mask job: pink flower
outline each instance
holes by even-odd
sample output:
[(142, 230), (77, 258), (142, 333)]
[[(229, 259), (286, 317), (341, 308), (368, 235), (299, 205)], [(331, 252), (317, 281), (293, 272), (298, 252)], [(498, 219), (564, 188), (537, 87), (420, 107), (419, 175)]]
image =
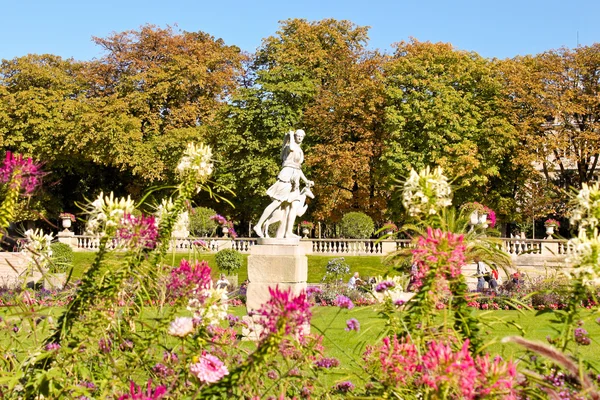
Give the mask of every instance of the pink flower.
[(417, 266), (417, 271), (415, 275), (415, 282), (414, 287), (419, 289), (422, 285), (422, 281), (430, 270), (430, 266), (436, 266), (437, 277), (449, 280), (455, 279), (460, 276), (462, 267), (465, 265), (466, 261), (465, 255), (466, 247), (464, 243), (464, 235), (450, 232), (444, 232), (439, 229), (434, 229), (427, 227), (427, 236), (422, 236), (418, 238), (416, 248), (412, 251), (413, 255), (413, 260)]
[(496, 213), (491, 209), (487, 207), (486, 206), (486, 211), (488, 215), (489, 225), (489, 226), (493, 228), (496, 224), (497, 220)]
[(193, 319), (188, 317), (177, 317), (170, 325), (168, 332), (171, 336), (184, 337), (193, 332), (194, 330), (194, 326)]
[(264, 339), (269, 333), (276, 333), (282, 328), (285, 334), (291, 334), (295, 336), (302, 336), (303, 327), (309, 324), (311, 316), (310, 305), (307, 299), (306, 293), (303, 291), (295, 297), (290, 290), (281, 291), (278, 286), (274, 288), (269, 288), (270, 299), (265, 303), (261, 307), (256, 313), (259, 317), (259, 322), (264, 328), (262, 335)]
[(119, 228), (117, 229), (116, 238), (130, 248), (138, 248), (153, 249), (156, 247), (158, 236), (158, 229), (155, 218), (154, 216), (146, 216), (142, 215), (138, 218), (130, 214), (125, 214), (121, 221)]
[(209, 383), (213, 383), (221, 380), (224, 376), (229, 374), (228, 370), (221, 360), (214, 356), (205, 352), (200, 357), (198, 362), (190, 366), (190, 372), (198, 378), (202, 382)]
[(179, 267), (171, 269), (170, 279), (167, 284), (168, 294), (172, 299), (185, 298), (192, 296), (199, 299), (203, 302), (205, 298), (203, 293), (212, 286), (211, 270), (206, 261), (198, 262), (192, 265), (186, 260), (182, 258)]
[(147, 387), (145, 392), (143, 391), (141, 385), (139, 388), (132, 380), (130, 383), (130, 393), (121, 395), (117, 400), (157, 400), (161, 399), (166, 395), (167, 391), (166, 387), (162, 385), (158, 386), (153, 390), (151, 386), (151, 380), (148, 380)]
[(11, 182), (11, 185), (17, 185), (27, 194), (31, 193), (41, 182), (41, 177), (43, 174), (40, 169), (38, 164), (35, 164), (31, 158), (24, 159), (21, 154), (14, 155), (8, 150), (4, 163), (0, 167), (0, 182), (5, 183)]

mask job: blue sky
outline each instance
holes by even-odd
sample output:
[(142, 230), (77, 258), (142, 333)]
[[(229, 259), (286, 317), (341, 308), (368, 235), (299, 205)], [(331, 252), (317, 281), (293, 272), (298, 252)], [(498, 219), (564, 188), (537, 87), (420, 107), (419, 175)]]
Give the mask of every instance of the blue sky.
[(297, 1), (286, 0), (224, 1), (104, 0), (100, 1), (80, 0), (0, 0), (0, 59), (9, 59), (31, 53), (48, 53), (79, 60), (89, 60), (103, 56), (101, 49), (92, 42), (91, 36), (105, 37), (114, 32), (136, 29), (145, 24), (153, 24), (163, 27), (170, 25), (186, 31), (203, 31), (252, 53), (260, 45), (263, 38), (276, 34), (281, 19), (302, 18), (313, 21), (326, 18), (347, 19), (361, 26), (369, 26), (370, 48), (390, 52), (392, 44), (413, 37), (421, 41), (450, 42), (458, 49), (474, 51), (485, 57), (503, 58), (537, 53), (566, 46), (589, 45), (600, 40), (600, 0), (412, 0), (355, 0), (337, 1), (319, 0)]

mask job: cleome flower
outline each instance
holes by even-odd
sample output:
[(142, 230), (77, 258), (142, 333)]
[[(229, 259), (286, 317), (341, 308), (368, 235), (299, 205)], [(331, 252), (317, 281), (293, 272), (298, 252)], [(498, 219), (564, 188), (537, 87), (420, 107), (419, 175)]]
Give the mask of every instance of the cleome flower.
[(441, 209), (451, 205), (451, 187), (441, 167), (437, 167), (432, 171), (427, 167), (418, 174), (413, 168), (410, 173), (409, 177), (404, 184), (402, 195), (402, 201), (403, 205), (411, 216), (416, 217), (424, 215), (431, 215), (435, 214)]
[(116, 236), (120, 243), (129, 248), (152, 249), (156, 247), (158, 236), (158, 229), (155, 218), (154, 216), (144, 216), (136, 217), (130, 214), (126, 213), (121, 221), (116, 233)]
[(203, 144), (196, 145), (193, 143), (188, 143), (187, 147), (176, 168), (176, 172), (182, 176), (191, 176), (198, 182), (205, 182), (212, 173), (213, 172), (212, 153), (210, 147)]
[(598, 226), (600, 219), (600, 183), (597, 182), (590, 185), (583, 183), (581, 189), (573, 202), (570, 214), (570, 224), (579, 224), (579, 229), (588, 229), (592, 230)]
[(187, 308), (188, 310), (194, 312), (194, 317), (204, 325), (216, 325), (227, 318), (228, 314), (228, 302), (227, 289), (211, 288), (204, 290), (202, 299), (201, 300), (196, 297), (189, 299)]
[(29, 229), (24, 234), (26, 241), (24, 252), (28, 255), (29, 261), (31, 265), (38, 265), (43, 268), (47, 267), (50, 261), (52, 255), (52, 251), (50, 246), (53, 236), (51, 235), (44, 234), (43, 230), (39, 229)]
[(135, 208), (134, 203), (129, 196), (126, 198), (115, 198), (112, 192), (107, 197), (101, 192), (97, 199), (90, 204), (87, 212), (89, 216), (86, 226), (86, 233), (94, 235), (104, 235), (109, 231), (113, 232), (121, 223), (126, 214), (131, 214)]
[(27, 195), (34, 191), (36, 187), (40, 185), (42, 173), (38, 164), (34, 163), (31, 158), (23, 158), (23, 156), (19, 154), (15, 155), (8, 150), (4, 161), (0, 166), (0, 182), (5, 183), (10, 183), (24, 191)]
[(262, 334), (263, 338), (272, 333), (277, 333), (281, 328), (285, 334), (301, 337), (304, 331), (304, 326), (309, 324), (311, 316), (310, 305), (307, 300), (306, 293), (303, 291), (296, 296), (290, 290), (282, 290), (276, 287), (274, 288), (269, 288), (270, 299), (265, 303), (261, 307), (255, 314), (258, 318), (259, 324), (264, 327)]

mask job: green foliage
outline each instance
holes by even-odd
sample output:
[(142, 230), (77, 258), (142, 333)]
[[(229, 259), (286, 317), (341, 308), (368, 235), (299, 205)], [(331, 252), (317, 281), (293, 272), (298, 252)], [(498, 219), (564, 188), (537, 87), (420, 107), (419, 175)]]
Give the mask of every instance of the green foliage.
[(344, 215), (340, 224), (341, 232), (342, 236), (346, 238), (361, 239), (370, 238), (375, 229), (374, 223), (371, 217), (361, 212), (351, 212)]
[(219, 270), (228, 275), (236, 274), (242, 266), (242, 255), (237, 251), (233, 249), (223, 249), (218, 251), (215, 257), (215, 261)]
[(64, 272), (68, 270), (73, 264), (73, 257), (74, 253), (71, 247), (65, 243), (55, 242), (50, 245), (52, 253), (50, 268), (50, 272)]
[(209, 218), (217, 214), (213, 209), (204, 207), (195, 207), (189, 214), (189, 226), (188, 228), (192, 236), (201, 236), (199, 237), (211, 236), (213, 235), (218, 225), (214, 220)]
[(496, 75), (491, 62), (474, 53), (456, 50), (449, 44), (412, 41), (398, 43), (394, 56), (386, 66), (386, 92), (387, 96), (386, 123), (389, 132), (383, 157), (388, 175), (393, 179), (402, 176), (412, 168), (420, 170), (427, 166), (440, 166), (454, 177), (457, 188), (454, 198), (460, 203), (471, 200), (477, 200), (479, 195), (495, 188), (490, 187), (490, 179), (500, 176), (517, 143), (515, 130), (498, 104), (504, 96), (502, 83)]

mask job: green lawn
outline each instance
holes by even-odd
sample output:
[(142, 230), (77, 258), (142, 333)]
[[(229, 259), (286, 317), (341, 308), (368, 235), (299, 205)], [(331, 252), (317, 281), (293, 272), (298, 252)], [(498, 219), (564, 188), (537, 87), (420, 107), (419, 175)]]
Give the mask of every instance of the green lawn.
[[(345, 280), (349, 279), (352, 273), (357, 271), (363, 277), (382, 275), (386, 273), (390, 267), (384, 263), (383, 257), (377, 256), (345, 256), (345, 261), (350, 267), (350, 272)], [(334, 256), (307, 256), (308, 260), (308, 275), (307, 282), (314, 283), (320, 282), (325, 273), (325, 269), (328, 261), (338, 257)], [(74, 252), (74, 263), (73, 278), (77, 279), (80, 278), (83, 272), (93, 261), (96, 253), (92, 252)], [(193, 259), (194, 255), (191, 253), (171, 253), (167, 255), (165, 262), (177, 266), (182, 258)], [(218, 272), (215, 261), (215, 253), (202, 253), (197, 258), (201, 260), (206, 260), (213, 269), (213, 276), (217, 276)], [(238, 275), (238, 282), (242, 282), (247, 279), (247, 259), (248, 255), (243, 254), (243, 264)], [(109, 262), (119, 262), (119, 253), (113, 253), (108, 256)]]

